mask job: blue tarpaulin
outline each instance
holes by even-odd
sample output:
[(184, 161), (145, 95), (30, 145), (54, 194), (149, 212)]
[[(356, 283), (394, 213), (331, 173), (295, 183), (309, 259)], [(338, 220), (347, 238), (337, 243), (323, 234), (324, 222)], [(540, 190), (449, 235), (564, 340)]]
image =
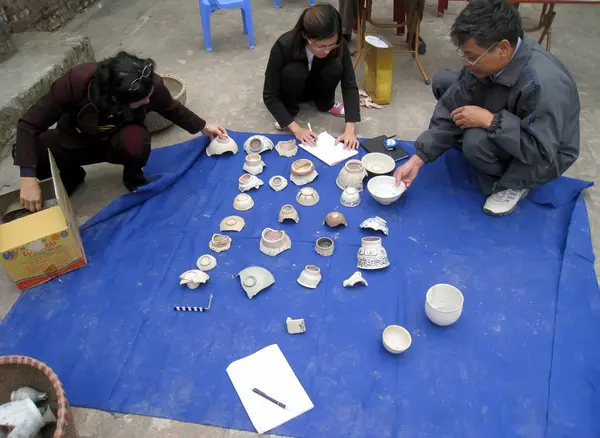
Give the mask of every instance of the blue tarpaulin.
[[(343, 208), (335, 178), (342, 165), (331, 168), (315, 160), (319, 176), (311, 185), (321, 194), (319, 204), (305, 208), (294, 202), (298, 189), (292, 182), (280, 193), (266, 185), (271, 175), (289, 176), (292, 160), (310, 156), (302, 150), (293, 158), (280, 157), (275, 151), (265, 152), (264, 186), (249, 193), (256, 203), (251, 210), (240, 213), (231, 208), (245, 156), (241, 146), (249, 133), (230, 133), (240, 146), (240, 153), (209, 158), (203, 152), (208, 140), (200, 138), (152, 152), (146, 171), (153, 179), (150, 185), (116, 200), (84, 226), (82, 234), (89, 265), (24, 293), (0, 326), (0, 354), (24, 354), (44, 361), (59, 374), (72, 405), (116, 412), (141, 414), (252, 431), (252, 426), (224, 370), (230, 362), (277, 342), (315, 405), (315, 409), (276, 429), (274, 433), (303, 437), (347, 438), (352, 437), (596, 437), (600, 435), (600, 347), (600, 300), (586, 208), (581, 192), (589, 183), (563, 177), (528, 196), (511, 216), (500, 218), (486, 216), (481, 209), (484, 199), (460, 150), (451, 150), (435, 163), (425, 166), (413, 186), (393, 206), (378, 205), (365, 190), (359, 208)], [(358, 228), (361, 221), (376, 214), (389, 222), (390, 234), (382, 237), (392, 265), (383, 271), (364, 271), (369, 287), (343, 288), (341, 282), (355, 271), (360, 238), (377, 232)], [(178, 284), (180, 273), (194, 268), (197, 257), (209, 252), (208, 243), (224, 217), (235, 214), (245, 217), (245, 229), (232, 235), (232, 249), (215, 255), (218, 263), (208, 283), (193, 291)], [(425, 292), (435, 283), (450, 283), (465, 294), (464, 314), (455, 325), (443, 328), (431, 324), (424, 313)], [(263, 266), (272, 272), (277, 283), (249, 301), (235, 274), (249, 265)], [(412, 333), (412, 347), (401, 356), (385, 352), (380, 339), (384, 327), (399, 323)], [(266, 227), (285, 230), (291, 236), (292, 248), (274, 258), (259, 252), (260, 232)], [(304, 289), (295, 281), (306, 264), (317, 264), (324, 279), (316, 289)], [(321, 258), (314, 250), (315, 240), (323, 235), (335, 239), (334, 256)], [(301, 222), (278, 224), (278, 210), (286, 203), (296, 204)], [(339, 209), (348, 219), (348, 227), (332, 229), (321, 223), (328, 212)], [(303, 335), (288, 336), (285, 326), (286, 317), (305, 318), (308, 331)], [(215, 299), (208, 313), (173, 312), (173, 305), (205, 306), (211, 293)], [(274, 142), (290, 137), (271, 134)]]

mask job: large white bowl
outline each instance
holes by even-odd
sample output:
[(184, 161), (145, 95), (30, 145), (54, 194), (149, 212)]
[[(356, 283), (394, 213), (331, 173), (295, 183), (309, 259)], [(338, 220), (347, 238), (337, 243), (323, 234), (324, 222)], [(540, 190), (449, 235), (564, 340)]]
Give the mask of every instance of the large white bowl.
[(386, 350), (391, 353), (396, 354), (402, 353), (408, 349), (412, 343), (412, 339), (410, 334), (404, 327), (397, 325), (389, 325), (383, 332), (382, 338), (383, 344)]
[(374, 174), (381, 175), (389, 173), (393, 171), (395, 167), (395, 163), (394, 159), (387, 155), (382, 153), (369, 153), (364, 156), (361, 161), (362, 161), (363, 165), (367, 171)]
[(398, 187), (395, 183), (395, 178), (390, 176), (377, 176), (368, 181), (367, 188), (372, 197), (378, 202), (383, 205), (388, 205), (398, 200), (407, 188), (402, 181)]
[(456, 287), (446, 284), (438, 284), (431, 287), (426, 294), (425, 307), (425, 311), (429, 319), (435, 324), (439, 326), (447, 326), (456, 322), (462, 314), (464, 299), (463, 294)]

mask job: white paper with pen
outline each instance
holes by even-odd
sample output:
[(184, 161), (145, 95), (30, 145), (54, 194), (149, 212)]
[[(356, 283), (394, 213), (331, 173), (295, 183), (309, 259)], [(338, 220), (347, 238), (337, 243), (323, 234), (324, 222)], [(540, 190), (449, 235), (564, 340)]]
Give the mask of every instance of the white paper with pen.
[(302, 144), (298, 145), (303, 149), (330, 166), (336, 165), (345, 160), (358, 154), (358, 150), (348, 149), (344, 149), (343, 143), (340, 142), (336, 144), (335, 137), (334, 137), (325, 131), (319, 134), (316, 141), (316, 146)]
[[(253, 425), (258, 433), (264, 433), (312, 409), (314, 406), (277, 344), (273, 344), (251, 355), (233, 362), (227, 368), (227, 372), (234, 387)], [(278, 401), (287, 405), (287, 409), (282, 408), (252, 391), (253, 388), (257, 388)]]

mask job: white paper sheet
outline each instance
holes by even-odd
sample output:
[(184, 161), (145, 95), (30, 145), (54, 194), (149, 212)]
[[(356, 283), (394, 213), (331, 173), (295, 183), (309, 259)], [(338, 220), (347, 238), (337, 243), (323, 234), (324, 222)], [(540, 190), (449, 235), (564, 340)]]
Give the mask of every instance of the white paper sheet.
[(358, 151), (350, 149), (348, 150), (344, 149), (343, 143), (335, 143), (335, 137), (331, 136), (328, 132), (325, 131), (318, 135), (315, 147), (307, 145), (300, 144), (300, 147), (322, 161), (330, 166), (336, 165), (345, 160), (358, 154)]
[[(312, 409), (314, 406), (277, 344), (273, 344), (251, 355), (233, 362), (227, 368), (227, 372), (234, 387), (253, 425), (260, 435)], [(287, 410), (265, 399), (252, 391), (253, 388), (257, 388), (276, 400), (287, 405)]]

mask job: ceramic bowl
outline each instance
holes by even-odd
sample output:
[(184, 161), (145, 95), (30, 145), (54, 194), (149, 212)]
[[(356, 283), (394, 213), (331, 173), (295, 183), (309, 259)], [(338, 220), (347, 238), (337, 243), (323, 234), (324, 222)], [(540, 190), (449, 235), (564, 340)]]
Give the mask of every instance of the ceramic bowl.
[(196, 263), (196, 265), (200, 271), (208, 271), (213, 269), (217, 264), (216, 258), (209, 254), (206, 254), (199, 257)]
[(306, 206), (312, 206), (318, 203), (320, 199), (319, 195), (315, 189), (311, 188), (302, 188), (298, 193), (296, 197), (297, 202), (301, 205)]
[(255, 266), (251, 266), (244, 269), (237, 274), (240, 279), (241, 284), (249, 299), (251, 299), (257, 294), (266, 288), (274, 284), (275, 280), (272, 274), (265, 268)]
[(275, 256), (288, 249), (291, 248), (291, 240), (285, 232), (281, 230), (274, 230), (270, 228), (265, 228), (261, 234), (260, 247), (261, 252), (267, 255), (271, 256)]
[(395, 182), (395, 178), (390, 176), (377, 176), (368, 181), (367, 188), (372, 197), (378, 202), (383, 205), (388, 205), (398, 200), (407, 188), (402, 181), (398, 187)]
[(244, 192), (248, 191), (252, 189), (258, 189), (264, 184), (262, 180), (254, 175), (247, 173), (239, 177), (238, 183), (238, 187), (240, 192)]
[(294, 207), (290, 204), (287, 204), (282, 207), (279, 213), (279, 216), (278, 221), (281, 223), (286, 220), (292, 220), (297, 223), (299, 222), (299, 217), (298, 213)]
[(274, 149), (274, 144), (268, 137), (261, 135), (255, 135), (248, 138), (244, 144), (244, 149), (247, 154), (259, 154), (266, 151)]
[(282, 141), (278, 142), (275, 148), (279, 155), (285, 157), (289, 157), (297, 155), (298, 147), (295, 140), (289, 140), (287, 141)]
[(307, 265), (301, 273), (297, 280), (298, 283), (304, 287), (313, 289), (317, 287), (320, 282), (322, 278), (321, 271), (320, 273), (320, 268), (314, 265)]
[(234, 200), (233, 207), (235, 209), (239, 211), (246, 211), (250, 209), (254, 206), (254, 202), (252, 198), (248, 194), (244, 193), (237, 195)]
[(363, 180), (367, 175), (365, 168), (360, 160), (348, 160), (340, 171), (336, 180), (336, 185), (343, 190), (349, 187), (353, 187), (359, 192), (363, 190)]
[(428, 318), (435, 324), (439, 326), (447, 326), (456, 322), (462, 314), (464, 299), (463, 294), (456, 287), (446, 284), (437, 284), (430, 288), (426, 294), (425, 309)]
[(209, 244), (209, 248), (217, 253), (225, 251), (231, 248), (232, 238), (228, 236), (219, 234), (213, 234), (213, 235)]
[(221, 221), (220, 226), (220, 231), (234, 231), (239, 232), (244, 228), (245, 224), (244, 219), (239, 216), (228, 216)]
[(264, 168), (266, 166), (259, 154), (248, 154), (245, 159), (245, 163), (243, 166), (243, 170), (253, 175), (257, 175), (263, 172)]
[(286, 187), (288, 183), (286, 178), (282, 176), (278, 175), (274, 176), (269, 180), (269, 184), (271, 188), (277, 192), (282, 190)]
[(331, 238), (325, 237), (317, 239), (315, 246), (315, 250), (319, 255), (324, 256), (331, 256), (334, 251), (334, 242)]
[(327, 214), (323, 223), (323, 224), (327, 224), (328, 226), (333, 228), (337, 227), (341, 225), (347, 226), (347, 222), (344, 215), (339, 212), (335, 211)]
[(389, 173), (393, 171), (395, 167), (395, 163), (394, 159), (384, 153), (369, 153), (364, 156), (361, 160), (366, 170), (372, 174), (381, 175)]
[(382, 341), (385, 349), (389, 352), (395, 354), (399, 354), (404, 352), (411, 346), (412, 338), (409, 332), (404, 327), (397, 325), (390, 325), (384, 329), (382, 336)]
[(236, 142), (227, 135), (220, 135), (222, 136), (215, 137), (210, 143), (206, 150), (206, 153), (209, 157), (213, 155), (220, 155), (227, 152), (231, 152), (235, 155), (238, 151), (238, 146)]
[(291, 173), (297, 176), (305, 176), (313, 172), (315, 169), (314, 163), (307, 159), (300, 159), (293, 162), (291, 168)]
[(360, 203), (360, 195), (357, 189), (351, 187), (347, 187), (341, 195), (340, 202), (343, 206), (350, 207), (357, 207)]

